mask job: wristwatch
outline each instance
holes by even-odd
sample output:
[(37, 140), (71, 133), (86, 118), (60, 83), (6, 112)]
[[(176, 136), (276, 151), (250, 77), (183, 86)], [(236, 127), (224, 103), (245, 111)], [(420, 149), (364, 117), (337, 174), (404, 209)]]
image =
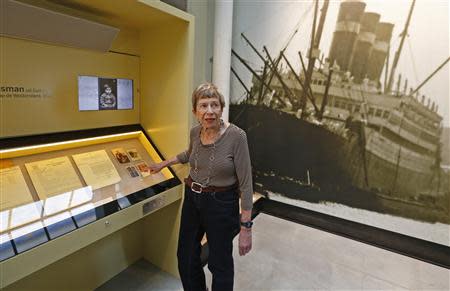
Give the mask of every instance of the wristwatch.
[(248, 229), (251, 229), (253, 224), (253, 221), (249, 221), (243, 222), (241, 220), (240, 225)]

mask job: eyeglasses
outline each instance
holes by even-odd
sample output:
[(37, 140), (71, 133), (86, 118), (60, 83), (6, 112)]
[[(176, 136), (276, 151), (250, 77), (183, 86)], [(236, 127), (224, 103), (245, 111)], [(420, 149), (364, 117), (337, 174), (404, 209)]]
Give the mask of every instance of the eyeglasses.
[(214, 112), (219, 111), (221, 110), (221, 106), (219, 102), (213, 101), (211, 102), (206, 102), (198, 103), (197, 106), (197, 110), (201, 112), (207, 112), (209, 108)]

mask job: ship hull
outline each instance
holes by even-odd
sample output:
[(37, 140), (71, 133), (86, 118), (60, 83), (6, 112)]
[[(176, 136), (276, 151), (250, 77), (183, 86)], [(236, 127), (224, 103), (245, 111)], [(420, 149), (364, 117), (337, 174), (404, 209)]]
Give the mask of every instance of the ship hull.
[(293, 114), (263, 106), (240, 104), (230, 106), (230, 121), (246, 131), (250, 149), (256, 189), (263, 194), (275, 192), (288, 197), (316, 203), (327, 201), (339, 203), (353, 207), (384, 213), (389, 213), (419, 220), (448, 222), (448, 211), (437, 209), (431, 205), (421, 205), (417, 203), (409, 203), (418, 191), (423, 191), (430, 180), (431, 173), (421, 173), (398, 167), (367, 151), (363, 124), (354, 124), (350, 134), (343, 137), (321, 126), (299, 119)]

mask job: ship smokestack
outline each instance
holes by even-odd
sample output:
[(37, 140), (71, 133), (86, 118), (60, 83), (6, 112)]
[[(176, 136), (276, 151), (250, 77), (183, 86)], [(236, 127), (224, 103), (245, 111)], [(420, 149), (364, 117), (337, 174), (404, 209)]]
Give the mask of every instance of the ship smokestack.
[(351, 59), (350, 70), (355, 79), (355, 83), (359, 83), (366, 77), (367, 71), (367, 67), (371, 51), (376, 38), (376, 29), (380, 19), (380, 14), (369, 12), (363, 14), (361, 22), (361, 28), (357, 38), (354, 51)]
[(343, 1), (340, 6), (338, 17), (329, 55), (330, 63), (332, 64), (336, 61), (341, 70), (345, 71), (349, 70), (351, 58), (352, 57), (357, 37), (360, 30), (360, 24), (366, 4), (358, 1)]
[(368, 76), (370, 80), (377, 81), (379, 80), (389, 51), (389, 46), (394, 26), (392, 23), (381, 22), (377, 25), (376, 32), (376, 39), (372, 49), (368, 64), (367, 71)]

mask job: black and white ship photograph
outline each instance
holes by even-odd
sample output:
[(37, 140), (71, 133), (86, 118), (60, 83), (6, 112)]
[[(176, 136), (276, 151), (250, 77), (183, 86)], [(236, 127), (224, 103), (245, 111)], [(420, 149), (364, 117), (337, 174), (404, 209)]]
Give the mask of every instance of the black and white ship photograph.
[(449, 2), (436, 0), (356, 1), (258, 1), (235, 1), (233, 36), (230, 120), (246, 131), (252, 160), (255, 190), (267, 198), (445, 245), (450, 245), (449, 228), (450, 189), (449, 52)]

